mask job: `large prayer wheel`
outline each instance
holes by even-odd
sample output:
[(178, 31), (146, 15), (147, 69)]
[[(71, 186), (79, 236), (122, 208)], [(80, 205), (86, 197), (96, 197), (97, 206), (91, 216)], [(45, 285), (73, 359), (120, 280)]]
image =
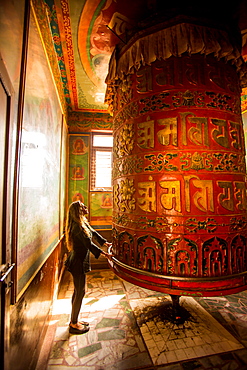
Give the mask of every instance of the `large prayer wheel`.
[(113, 212), (113, 240), (111, 268), (123, 279), (142, 287), (174, 295), (211, 296), (231, 294), (247, 289), (247, 254), (246, 250), (247, 230), (247, 213), (245, 147), (240, 105), (239, 62), (241, 57), (237, 49), (229, 40), (227, 32), (208, 27), (187, 23), (180, 23), (170, 26), (161, 25), (141, 31), (112, 56), (107, 82), (106, 101), (112, 110), (114, 119)]

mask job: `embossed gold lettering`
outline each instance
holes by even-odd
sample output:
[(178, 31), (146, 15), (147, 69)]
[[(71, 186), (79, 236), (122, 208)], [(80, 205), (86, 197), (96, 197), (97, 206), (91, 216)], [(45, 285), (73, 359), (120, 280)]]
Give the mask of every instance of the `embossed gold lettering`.
[(202, 81), (204, 78), (202, 71), (203, 70), (202, 65), (199, 65), (197, 60), (193, 61), (190, 57), (189, 60), (188, 58), (184, 64), (183, 62), (183, 67), (184, 73), (187, 79), (190, 83), (194, 85), (198, 85), (200, 82), (200, 76)]
[(240, 150), (242, 149), (241, 136), (241, 125), (239, 123), (230, 121), (230, 133), (233, 140), (232, 145), (235, 149)]
[(212, 134), (214, 141), (223, 147), (228, 148), (229, 144), (229, 142), (227, 130), (227, 122), (226, 120), (218, 119), (213, 119), (211, 120), (214, 125), (218, 126), (218, 129), (213, 129)]
[[(198, 145), (204, 145), (209, 146), (208, 127), (208, 122), (206, 117), (195, 117), (194, 113), (186, 112), (184, 113), (180, 113), (181, 118), (182, 132), (182, 141), (183, 145), (187, 145), (189, 139), (193, 144)], [(193, 126), (188, 129), (189, 124), (195, 124), (195, 126)]]
[(233, 190), (233, 186), (232, 182), (228, 182), (218, 181), (218, 184), (223, 190), (224, 188), (223, 193), (219, 194), (219, 203), (226, 209), (232, 211), (234, 210), (234, 205)]
[(162, 61), (162, 62), (157, 63), (156, 68), (159, 72), (159, 70), (163, 71), (159, 73), (155, 76), (156, 82), (157, 84), (161, 86), (166, 85), (174, 85), (174, 79), (175, 75), (174, 70), (174, 61), (172, 60), (167, 60), (166, 62)]
[(200, 145), (205, 144), (203, 145), (209, 146), (208, 127), (208, 123), (207, 118), (201, 117), (189, 117), (189, 119), (188, 119), (190, 123), (195, 123), (197, 127), (191, 127), (188, 131), (188, 136), (192, 143), (197, 144), (195, 145)]
[(146, 66), (137, 72), (136, 76), (137, 80), (137, 86), (136, 88), (138, 93), (144, 93), (153, 89), (152, 86), (152, 71), (150, 66)]
[(149, 181), (145, 182), (139, 182), (138, 185), (138, 191), (141, 197), (137, 199), (138, 204), (139, 208), (140, 208), (145, 211), (148, 212), (156, 211), (156, 185), (155, 181)]
[(129, 19), (122, 14), (118, 12), (115, 12), (112, 17), (108, 25), (111, 29), (114, 29), (115, 33), (119, 35), (125, 32), (129, 25)]
[(177, 138), (177, 120), (178, 119), (175, 117), (170, 118), (158, 119), (158, 125), (166, 126), (164, 128), (164, 129), (158, 131), (157, 135), (159, 143), (166, 146), (172, 144), (170, 145), (176, 146), (178, 145)]
[(173, 209), (178, 212), (181, 212), (181, 207), (180, 186), (180, 181), (160, 181), (160, 186), (166, 190), (166, 192), (161, 195), (161, 203), (164, 208), (169, 210)]
[(246, 187), (245, 182), (235, 182), (235, 196), (237, 201), (237, 205), (236, 205), (239, 210), (246, 210), (247, 208), (247, 202), (246, 191)]
[(213, 184), (212, 180), (200, 180), (198, 176), (189, 175), (191, 176), (186, 176), (184, 177), (185, 183), (185, 203), (186, 211), (190, 213), (191, 207), (191, 197), (190, 180), (192, 180), (192, 185), (200, 190), (195, 192), (193, 195), (193, 201), (196, 207), (203, 212), (205, 212), (209, 211), (214, 212), (213, 193)]
[(138, 136), (137, 141), (138, 145), (142, 148), (153, 148), (154, 146), (154, 122), (153, 120), (149, 120), (151, 121), (142, 122), (138, 124), (138, 128), (139, 128), (138, 132)]

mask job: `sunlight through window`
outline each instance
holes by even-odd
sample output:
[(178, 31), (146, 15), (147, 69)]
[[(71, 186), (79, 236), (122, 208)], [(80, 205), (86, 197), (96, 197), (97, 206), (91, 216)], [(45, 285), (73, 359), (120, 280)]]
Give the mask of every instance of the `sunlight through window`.
[(111, 190), (112, 186), (112, 157), (113, 135), (106, 135), (93, 134), (92, 160), (91, 165), (92, 169), (91, 174), (91, 190)]

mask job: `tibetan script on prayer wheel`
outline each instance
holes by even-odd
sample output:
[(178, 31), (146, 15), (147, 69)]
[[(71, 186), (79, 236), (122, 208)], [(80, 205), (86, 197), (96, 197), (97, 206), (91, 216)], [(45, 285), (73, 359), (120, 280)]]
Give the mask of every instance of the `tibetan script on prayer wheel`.
[(154, 61), (127, 74), (116, 84), (113, 105), (114, 122), (113, 209), (113, 256), (111, 266), (118, 275), (133, 283), (146, 288), (177, 295), (201, 295), (210, 296), (230, 294), (246, 289), (247, 261), (246, 253), (247, 217), (245, 148), (240, 106), (240, 91), (236, 66), (210, 56), (195, 54)]

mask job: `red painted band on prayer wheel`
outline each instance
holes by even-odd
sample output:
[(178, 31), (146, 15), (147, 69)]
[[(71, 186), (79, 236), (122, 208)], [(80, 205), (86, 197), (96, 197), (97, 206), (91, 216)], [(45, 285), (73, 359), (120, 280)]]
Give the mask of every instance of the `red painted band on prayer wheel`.
[[(119, 61), (124, 58), (124, 50), (115, 62), (117, 67), (108, 78), (108, 101), (113, 109), (114, 120), (113, 211), (113, 245), (112, 250), (114, 257), (110, 263), (116, 274), (130, 282), (146, 288), (171, 294), (215, 296), (230, 294), (246, 289), (247, 262), (246, 253), (247, 223), (246, 175), (244, 139), (240, 106), (240, 89), (236, 65), (214, 55), (186, 54), (153, 61), (149, 64), (139, 63), (124, 71), (117, 70)], [(126, 54), (131, 50), (126, 47)]]

